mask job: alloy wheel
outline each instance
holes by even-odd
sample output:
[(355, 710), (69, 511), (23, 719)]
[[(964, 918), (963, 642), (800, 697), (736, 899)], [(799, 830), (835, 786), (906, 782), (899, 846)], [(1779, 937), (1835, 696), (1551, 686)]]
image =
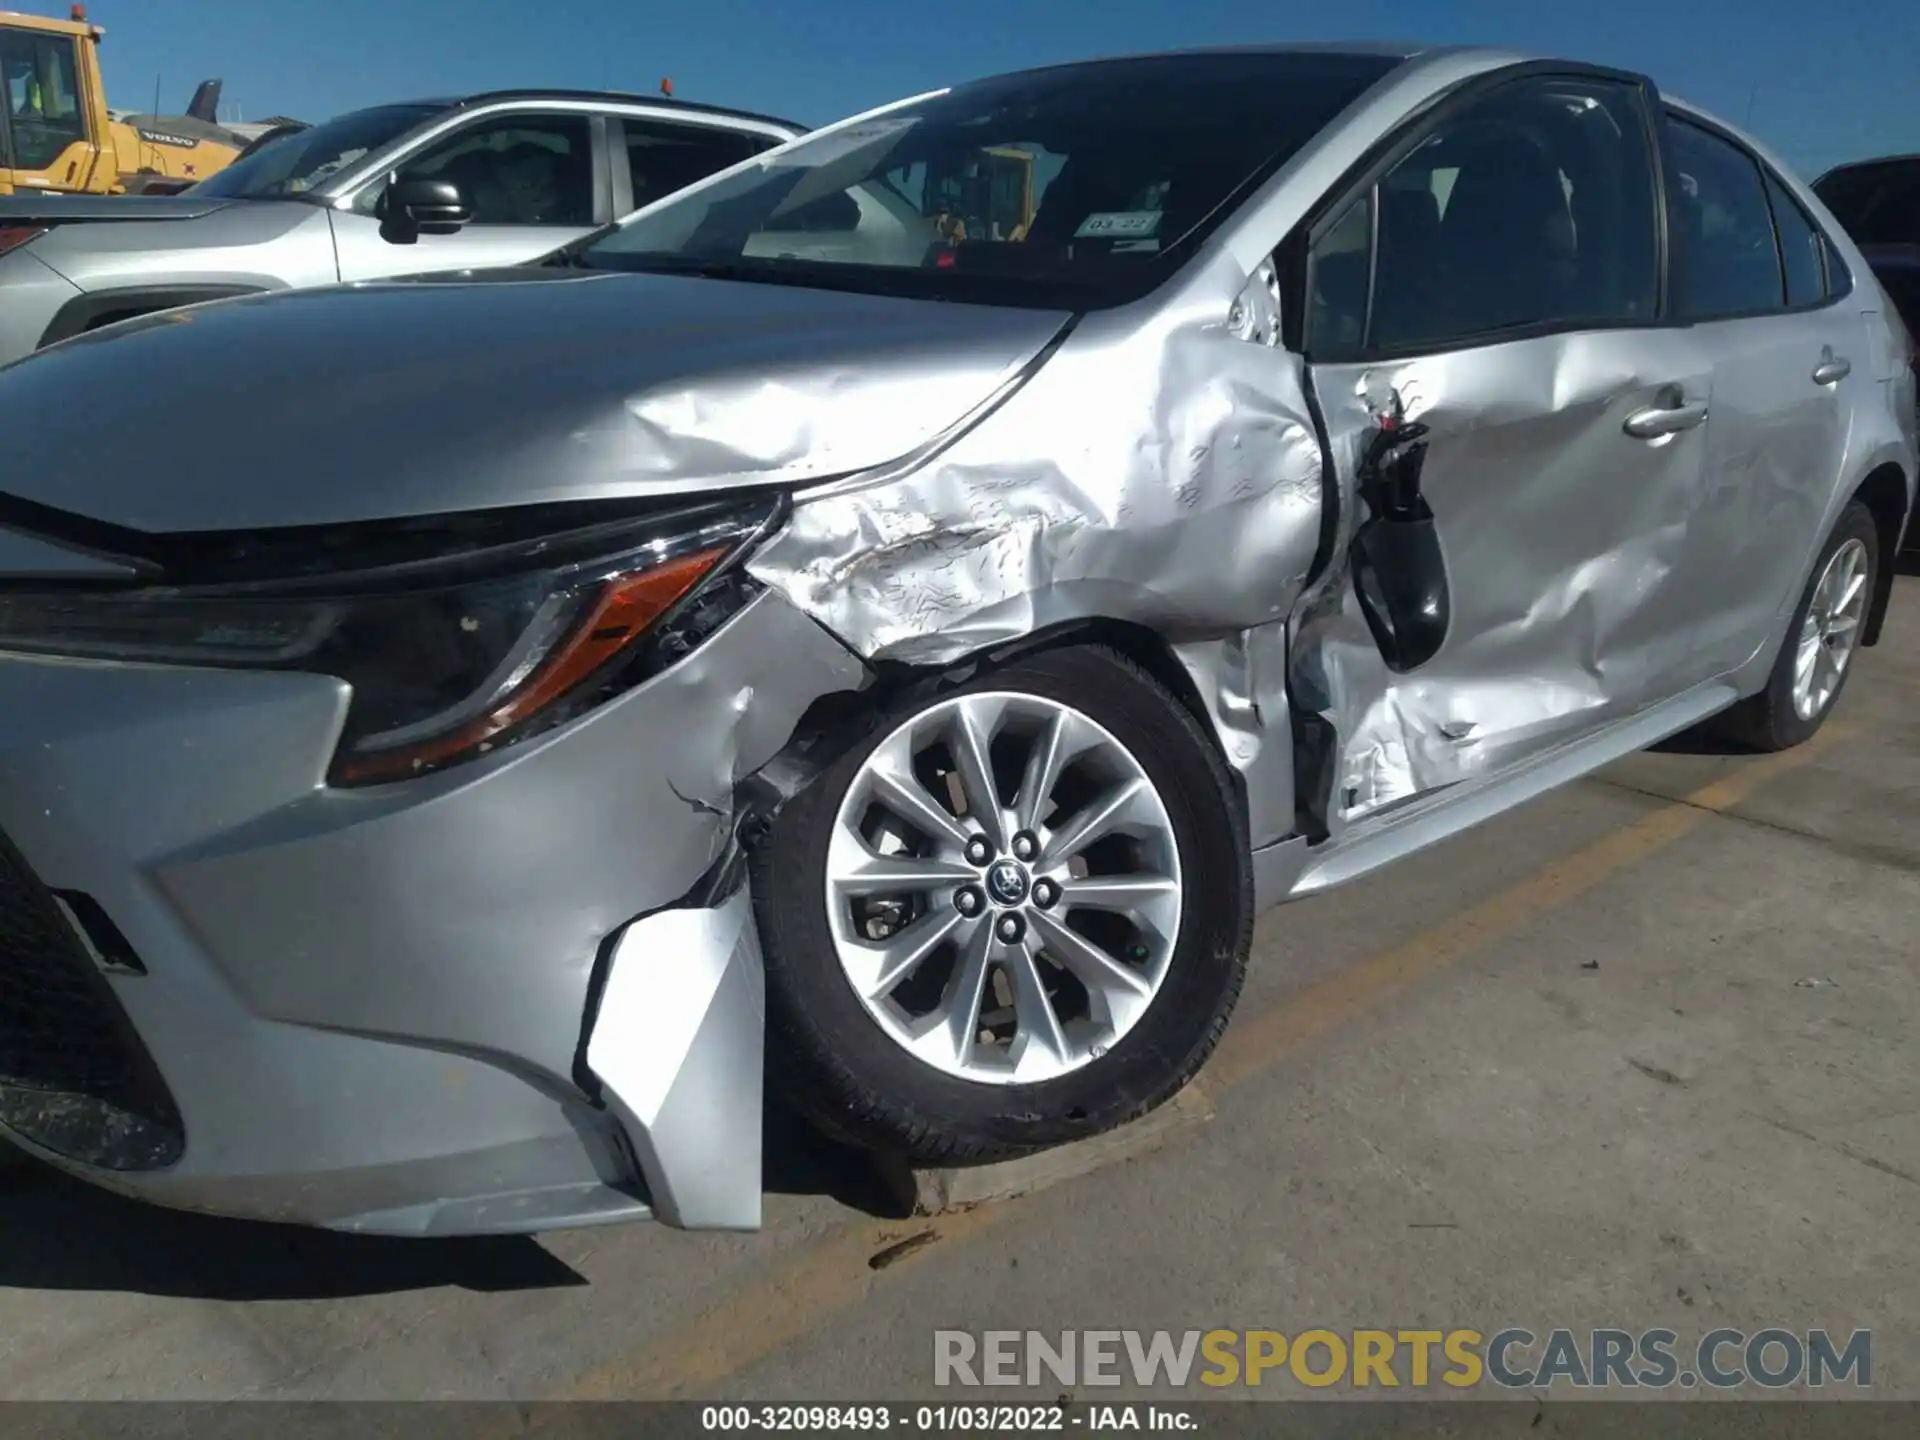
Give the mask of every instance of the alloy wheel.
[(1139, 761), (1110, 732), (1066, 703), (1016, 691), (959, 696), (931, 706), (895, 729), (864, 760), (839, 807), (826, 856), (826, 896), (840, 968), (866, 1011), (897, 1044), (946, 1075), (983, 1083), (1026, 1084), (1057, 1078), (1090, 1064), (1110, 1050), (1144, 1015), (1164, 982), (1179, 933), (1183, 899), (1178, 848), (1165, 805)]
[(1800, 630), (1793, 675), (1792, 696), (1796, 714), (1805, 722), (1822, 713), (1836, 694), (1855, 649), (1868, 598), (1869, 561), (1865, 543), (1852, 537), (1833, 553), (1817, 583)]

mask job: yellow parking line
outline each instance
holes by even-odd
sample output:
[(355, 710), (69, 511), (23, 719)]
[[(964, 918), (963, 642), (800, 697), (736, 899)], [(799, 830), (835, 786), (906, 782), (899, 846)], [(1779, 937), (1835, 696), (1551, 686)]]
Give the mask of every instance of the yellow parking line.
[[(1204, 1073), (1209, 1090), (1216, 1093), (1254, 1078), (1291, 1054), (1382, 1005), (1386, 1000), (1603, 883), (1615, 874), (1680, 840), (1714, 814), (1725, 812), (1774, 778), (1810, 762), (1858, 727), (1830, 724), (1803, 747), (1759, 759), (1533, 873), (1514, 885), (1258, 1015), (1238, 1017)], [(584, 1372), (553, 1398), (576, 1400), (666, 1398), (696, 1395), (816, 1332), (831, 1317), (852, 1308), (884, 1280), (1022, 1213), (1028, 1202), (1018, 1199), (928, 1219), (854, 1222), (835, 1229), (684, 1326), (653, 1338), (637, 1350)], [(927, 1236), (878, 1270), (870, 1262), (882, 1250)]]

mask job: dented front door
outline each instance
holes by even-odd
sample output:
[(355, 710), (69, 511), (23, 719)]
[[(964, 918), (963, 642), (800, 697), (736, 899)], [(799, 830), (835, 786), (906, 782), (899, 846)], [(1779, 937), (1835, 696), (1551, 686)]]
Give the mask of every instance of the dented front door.
[(1411, 796), (1499, 770), (1684, 688), (1694, 679), (1695, 634), (1713, 606), (1712, 568), (1695, 552), (1705, 488), (1705, 425), (1646, 435), (1631, 432), (1707, 405), (1712, 372), (1686, 331), (1583, 333), (1377, 365), (1315, 367), (1314, 378), (1353, 532), (1364, 522), (1357, 464), (1379, 423), (1379, 399), (1398, 394), (1406, 420), (1426, 426), (1420, 484), (1444, 560), (1449, 614), (1444, 641), (1429, 661), (1395, 674), (1364, 616), (1349, 551), (1340, 557), (1344, 579), (1324, 595), (1296, 644), (1315, 664), (1340, 744), (1333, 809), (1339, 820), (1353, 820)]
[[(1713, 364), (1689, 330), (1661, 325), (1658, 205), (1641, 83), (1599, 74), (1527, 78), (1449, 110), (1317, 231), (1309, 263), (1306, 347), (1342, 516), (1326, 572), (1297, 615), (1289, 686), (1318, 762), (1307, 807), (1328, 834), (1415, 797), (1501, 772), (1683, 690), (1700, 679), (1697, 633), (1717, 602), (1701, 526)], [(1381, 618), (1398, 597), (1412, 639)]]

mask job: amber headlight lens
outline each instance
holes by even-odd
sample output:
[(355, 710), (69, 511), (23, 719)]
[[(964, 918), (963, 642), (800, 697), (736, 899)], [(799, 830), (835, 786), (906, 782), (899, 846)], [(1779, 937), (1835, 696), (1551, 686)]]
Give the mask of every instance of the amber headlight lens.
[(631, 526), (599, 526), (481, 554), (310, 577), (288, 583), (0, 593), (0, 649), (129, 662), (308, 671), (339, 677), (352, 688), (352, 704), (329, 777), (332, 785), (366, 785), (430, 772), (527, 738), (588, 710), (685, 655), (745, 600), (749, 584), (731, 563), (770, 524), (776, 505), (766, 502), (744, 507), (698, 507)]

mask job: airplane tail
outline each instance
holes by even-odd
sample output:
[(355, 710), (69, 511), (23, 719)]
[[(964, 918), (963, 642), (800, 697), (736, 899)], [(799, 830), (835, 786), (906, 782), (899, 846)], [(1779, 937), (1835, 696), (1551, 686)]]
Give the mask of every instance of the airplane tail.
[(202, 82), (197, 89), (186, 111), (188, 117), (210, 123), (218, 124), (218, 107), (224, 82), (220, 79), (211, 79)]

